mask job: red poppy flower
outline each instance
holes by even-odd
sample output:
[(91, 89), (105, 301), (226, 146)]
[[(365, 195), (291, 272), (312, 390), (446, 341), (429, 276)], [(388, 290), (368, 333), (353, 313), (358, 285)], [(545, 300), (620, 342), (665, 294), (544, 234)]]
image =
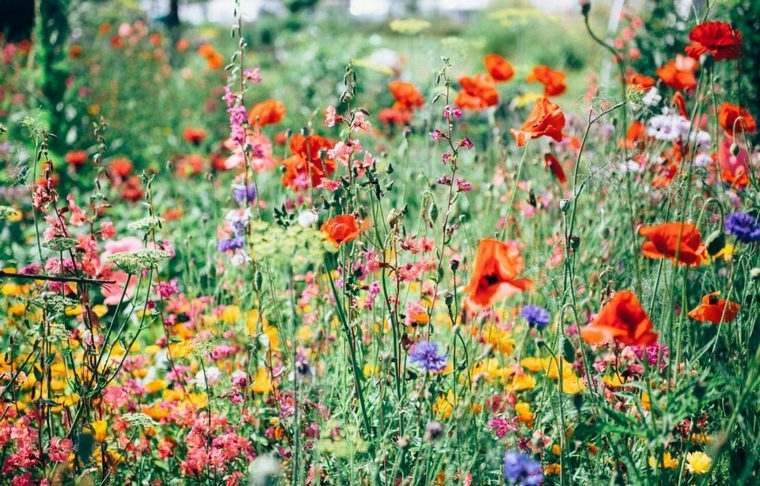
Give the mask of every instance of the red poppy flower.
[(201, 143), (207, 136), (206, 129), (189, 127), (184, 129), (183, 134), (183, 138), (190, 143), (197, 145)]
[(544, 157), (544, 161), (545, 165), (552, 173), (561, 184), (565, 184), (567, 180), (564, 170), (557, 157), (550, 153), (546, 153)]
[(520, 252), (519, 244), (514, 241), (503, 242), (492, 239), (483, 239), (479, 243), (472, 274), (468, 286), (464, 289), (467, 296), (467, 305), (476, 310), (491, 305), (498, 300), (518, 292), (526, 290), (531, 287), (531, 280), (520, 278), (520, 275), (524, 269), (524, 260)]
[(564, 93), (566, 89), (565, 80), (565, 75), (563, 72), (553, 70), (547, 66), (543, 65), (537, 65), (527, 77), (527, 81), (532, 82), (538, 82), (544, 85), (544, 92), (545, 96), (555, 96)]
[(699, 265), (705, 260), (705, 248), (699, 231), (694, 225), (687, 223), (665, 223), (656, 225), (640, 227), (639, 233), (648, 240), (643, 243), (641, 250), (644, 256), (655, 259), (668, 258), (685, 265)]
[(388, 83), (388, 89), (399, 104), (400, 103), (409, 111), (424, 105), (424, 98), (415, 85), (410, 82), (395, 80)]
[(675, 59), (670, 61), (664, 65), (657, 69), (657, 74), (666, 85), (677, 90), (691, 90), (696, 88), (697, 83), (695, 72), (698, 66), (698, 62), (692, 58), (678, 55)]
[(630, 72), (625, 77), (627, 85), (632, 87), (640, 91), (647, 91), (655, 85), (656, 81), (653, 77), (648, 76), (634, 72)]
[(688, 113), (686, 109), (685, 99), (681, 91), (676, 91), (672, 99), (673, 104), (677, 107), (679, 113), (683, 118), (689, 119)]
[(251, 125), (262, 127), (265, 126), (279, 123), (283, 118), (286, 112), (284, 105), (279, 101), (272, 99), (268, 99), (254, 105), (250, 111), (248, 118)]
[(370, 224), (368, 220), (359, 221), (352, 215), (338, 215), (328, 220), (321, 226), (321, 230), (329, 240), (339, 246), (358, 237), (363, 231), (369, 228)]
[(473, 76), (463, 76), (459, 79), (459, 83), (462, 89), (458, 94), (454, 102), (459, 108), (471, 110), (481, 110), (492, 106), (496, 106), (499, 102), (499, 97), (498, 92), (495, 88), (495, 81), (489, 74), (477, 74)]
[(708, 21), (694, 27), (690, 33), (689, 38), (692, 42), (686, 49), (686, 53), (690, 56), (696, 58), (705, 53), (709, 53), (717, 61), (727, 59), (735, 59), (739, 57), (741, 52), (742, 38), (740, 31), (734, 29), (730, 24), (719, 21)]
[(489, 54), (484, 57), (484, 62), (486, 69), (496, 82), (505, 82), (511, 79), (514, 75), (514, 70), (511, 64), (501, 56), (497, 54)]
[(80, 150), (75, 151), (71, 151), (65, 154), (65, 161), (70, 165), (74, 167), (79, 167), (85, 164), (87, 160), (87, 155), (86, 151)]
[(285, 169), (282, 179), (283, 185), (294, 190), (301, 190), (319, 185), (323, 179), (330, 176), (335, 171), (335, 161), (326, 157), (322, 158), (322, 154), (333, 147), (334, 143), (329, 139), (316, 135), (305, 136), (298, 134), (291, 137), (290, 148), (294, 155), (283, 161)]
[(703, 297), (699, 305), (688, 313), (689, 317), (695, 320), (705, 322), (710, 322), (715, 324), (719, 324), (723, 322), (729, 322), (734, 320), (741, 307), (738, 303), (718, 298), (721, 292), (713, 292)]
[(510, 129), (517, 142), (518, 147), (522, 147), (526, 142), (528, 138), (534, 139), (544, 136), (550, 137), (558, 142), (563, 139), (562, 130), (565, 124), (565, 117), (558, 105), (554, 104), (546, 98), (541, 98), (536, 104), (521, 129)]
[(131, 174), (133, 169), (133, 164), (129, 159), (125, 158), (117, 158), (112, 160), (109, 166), (110, 171), (113, 176), (121, 178), (125, 178)]
[(130, 176), (125, 182), (122, 188), (122, 198), (128, 201), (133, 202), (139, 201), (143, 197), (144, 193), (141, 183), (140, 178), (136, 176)]
[(406, 109), (399, 103), (394, 103), (393, 107), (381, 110), (378, 115), (378, 119), (383, 123), (393, 125), (407, 125), (411, 122), (412, 116), (412, 112)]
[(719, 108), (718, 117), (718, 121), (720, 125), (729, 137), (739, 133), (754, 133), (757, 129), (756, 121), (752, 115), (745, 109), (737, 105), (729, 103), (723, 103)]
[(602, 308), (592, 323), (581, 329), (580, 333), (583, 340), (592, 345), (600, 345), (614, 342), (627, 346), (647, 346), (657, 342), (658, 335), (653, 330), (653, 324), (639, 302), (635, 294), (629, 290), (623, 290), (617, 292)]

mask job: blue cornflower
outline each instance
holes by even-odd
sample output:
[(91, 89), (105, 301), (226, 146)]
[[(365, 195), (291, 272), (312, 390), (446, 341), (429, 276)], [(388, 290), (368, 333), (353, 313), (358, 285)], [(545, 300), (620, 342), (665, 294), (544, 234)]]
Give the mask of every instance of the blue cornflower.
[(504, 458), (503, 472), (505, 480), (512, 485), (516, 484), (522, 486), (534, 486), (542, 484), (544, 479), (542, 468), (540, 463), (534, 460), (527, 454), (514, 451), (506, 451)]
[(727, 232), (734, 235), (740, 242), (749, 243), (760, 241), (760, 222), (757, 217), (749, 213), (743, 212), (736, 212), (729, 215), (725, 220), (725, 228)]
[(421, 368), (427, 371), (438, 372), (446, 368), (447, 364), (447, 357), (445, 353), (440, 353), (438, 343), (426, 341), (420, 341), (413, 345), (410, 351), (409, 356), (411, 362)]
[(232, 193), (233, 197), (238, 204), (249, 203), (255, 201), (257, 194), (256, 186), (252, 184), (247, 186), (243, 184), (233, 184), (232, 189)]
[(550, 315), (548, 311), (541, 307), (533, 305), (527, 305), (523, 307), (520, 316), (526, 319), (531, 327), (535, 327), (540, 330), (544, 329), (550, 321)]

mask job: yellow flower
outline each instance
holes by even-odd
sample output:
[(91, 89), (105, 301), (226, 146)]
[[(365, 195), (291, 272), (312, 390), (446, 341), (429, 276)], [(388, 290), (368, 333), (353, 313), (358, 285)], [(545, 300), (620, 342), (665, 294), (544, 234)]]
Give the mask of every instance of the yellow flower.
[(169, 414), (168, 410), (160, 406), (160, 402), (150, 406), (144, 406), (142, 410), (148, 416), (157, 421), (167, 417)]
[(670, 453), (666, 451), (662, 457), (662, 464), (658, 463), (655, 457), (651, 456), (649, 457), (648, 462), (649, 466), (654, 469), (660, 468), (669, 469), (675, 469), (678, 465), (678, 460), (673, 457)]
[(561, 465), (556, 463), (551, 463), (546, 465), (544, 469), (544, 473), (548, 476), (555, 475), (559, 475), (561, 471)]
[(93, 306), (92, 310), (95, 315), (100, 318), (104, 316), (108, 311), (108, 307), (106, 305), (102, 304), (98, 304), (98, 305)]
[(188, 401), (198, 408), (205, 408), (208, 404), (208, 396), (204, 391), (199, 393), (190, 393), (187, 397)]
[(533, 92), (528, 92), (524, 94), (517, 97), (512, 100), (512, 105), (518, 108), (527, 106), (532, 104), (539, 99), (543, 97), (543, 93)]
[(364, 365), (363, 370), (363, 375), (366, 379), (367, 378), (377, 375), (379, 371), (379, 369), (376, 365), (369, 363), (368, 363)]
[(235, 305), (229, 305), (224, 308), (222, 315), (222, 319), (224, 323), (228, 325), (235, 324), (239, 320), (241, 316), (241, 312), (239, 307)]
[(106, 420), (97, 420), (90, 423), (90, 426), (93, 432), (94, 438), (96, 442), (101, 443), (105, 442), (107, 434), (107, 425), (108, 425)]
[(303, 325), (298, 328), (296, 335), (297, 341), (303, 343), (307, 343), (312, 341), (314, 337), (314, 332), (311, 326)]
[(573, 395), (579, 393), (585, 389), (585, 385), (579, 377), (575, 375), (571, 375), (569, 376), (564, 376), (562, 382), (562, 390), (564, 393)]
[(536, 384), (536, 380), (532, 375), (524, 374), (515, 374), (512, 379), (511, 383), (506, 387), (507, 391), (512, 392), (517, 392), (521, 391), (530, 390), (534, 388)]
[(22, 316), (26, 311), (26, 305), (23, 303), (15, 303), (11, 305), (10, 305), (8, 309), (9, 316), (10, 315), (16, 317)]
[(505, 331), (492, 324), (484, 326), (481, 336), (484, 341), (495, 349), (503, 353), (508, 354), (512, 352), (514, 348), (514, 341), (510, 332)]
[(650, 410), (651, 404), (651, 400), (649, 394), (646, 392), (642, 392), (641, 397), (641, 403), (642, 407), (646, 410)]
[(722, 258), (727, 262), (731, 260), (733, 256), (735, 248), (733, 244), (726, 244), (723, 248), (716, 253), (712, 258), (712, 261), (716, 261), (720, 258)]
[(451, 415), (453, 411), (456, 404), (456, 397), (451, 389), (446, 395), (440, 395), (436, 400), (432, 407), (433, 412), (441, 419), (448, 419)]
[(710, 470), (712, 459), (706, 453), (699, 451), (687, 454), (686, 459), (687, 464), (686, 466), (689, 472), (693, 474), (702, 474), (706, 473)]
[(81, 315), (83, 311), (83, 308), (81, 304), (77, 304), (77, 305), (66, 307), (64, 310), (65, 315), (69, 317), (72, 317)]
[(267, 368), (263, 367), (259, 367), (257, 371), (256, 375), (253, 382), (251, 386), (251, 390), (256, 393), (267, 393), (271, 392), (273, 388), (271, 380)]
[(514, 407), (518, 420), (530, 426), (532, 425), (534, 416), (530, 408), (530, 404), (525, 402), (518, 402)]
[(145, 385), (145, 389), (147, 393), (154, 393), (163, 390), (167, 388), (167, 383), (161, 379), (157, 379), (152, 381)]
[(603, 382), (607, 385), (612, 388), (616, 388), (621, 386), (624, 384), (624, 380), (621, 375), (617, 374), (612, 375), (607, 375), (603, 377)]
[(486, 382), (490, 382), (496, 379), (502, 378), (506, 376), (507, 371), (499, 365), (497, 358), (489, 358), (477, 363), (473, 369), (473, 374), (476, 380), (477, 379), (482, 376)]
[(520, 363), (523, 368), (528, 370), (532, 372), (538, 372), (544, 369), (543, 360), (539, 358), (535, 357), (526, 357), (521, 360)]
[(7, 297), (12, 296), (16, 296), (20, 295), (21, 291), (21, 287), (15, 283), (10, 282), (3, 284), (0, 288), (0, 292), (2, 295)]

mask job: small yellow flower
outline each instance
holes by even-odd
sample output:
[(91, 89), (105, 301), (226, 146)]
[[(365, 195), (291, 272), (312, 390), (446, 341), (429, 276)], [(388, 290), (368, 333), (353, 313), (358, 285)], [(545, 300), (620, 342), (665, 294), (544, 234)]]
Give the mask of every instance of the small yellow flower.
[(574, 395), (582, 391), (586, 388), (584, 383), (578, 376), (574, 375), (564, 376), (562, 382), (562, 390), (564, 393)]
[(269, 373), (266, 367), (260, 367), (257, 371), (256, 375), (253, 382), (251, 386), (251, 390), (256, 393), (267, 393), (271, 392), (273, 388)]
[(436, 400), (432, 407), (433, 412), (441, 419), (448, 419), (451, 415), (453, 411), (456, 404), (456, 397), (451, 389), (446, 395), (440, 395)]
[(364, 365), (363, 370), (363, 375), (365, 378), (369, 378), (374, 376), (378, 374), (379, 370), (379, 368), (374, 364), (368, 363)]
[(104, 316), (108, 312), (108, 308), (106, 305), (102, 304), (98, 304), (98, 305), (93, 306), (92, 310), (95, 315), (100, 318)]
[(239, 307), (235, 305), (229, 305), (224, 308), (222, 315), (222, 319), (225, 324), (230, 325), (235, 324), (239, 320), (241, 316), (241, 312)]
[(17, 317), (22, 316), (26, 311), (26, 305), (23, 303), (15, 303), (11, 305), (10, 305), (8, 309), (8, 312), (10, 316)]
[(105, 442), (107, 434), (107, 425), (108, 425), (106, 420), (98, 420), (90, 422), (90, 426), (92, 429), (95, 441), (99, 443)]
[(667, 450), (662, 457), (662, 464), (658, 463), (654, 456), (650, 456), (648, 460), (649, 466), (654, 469), (660, 468), (669, 469), (675, 469), (678, 465), (678, 460), (671, 455)]
[(528, 370), (532, 372), (538, 372), (544, 369), (544, 365), (542, 359), (535, 357), (526, 357), (521, 360), (520, 363), (523, 368)]
[(2, 295), (7, 297), (20, 295), (21, 291), (21, 287), (15, 283), (10, 282), (3, 284), (0, 288), (0, 292)]
[(699, 451), (687, 454), (686, 459), (687, 464), (686, 466), (688, 471), (693, 474), (704, 474), (709, 471), (712, 463), (712, 458), (703, 452)]
[(145, 391), (148, 393), (155, 393), (163, 390), (167, 388), (167, 383), (161, 379), (157, 379), (152, 381), (145, 385)]
[(549, 476), (554, 475), (559, 475), (561, 471), (561, 465), (556, 463), (550, 463), (545, 466), (544, 471), (545, 475)]
[(522, 373), (524, 374), (515, 374), (512, 379), (511, 383), (506, 387), (507, 391), (512, 392), (517, 392), (521, 391), (530, 390), (534, 388), (536, 384), (536, 380), (530, 375)]
[(530, 404), (525, 402), (518, 402), (515, 406), (515, 412), (517, 416), (518, 420), (524, 423), (530, 427), (532, 425), (534, 416), (530, 408)]

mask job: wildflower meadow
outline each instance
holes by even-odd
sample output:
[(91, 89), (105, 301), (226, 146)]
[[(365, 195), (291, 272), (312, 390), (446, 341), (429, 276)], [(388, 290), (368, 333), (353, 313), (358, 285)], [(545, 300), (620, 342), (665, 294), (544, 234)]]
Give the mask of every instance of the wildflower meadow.
[(312, 0), (253, 2), (245, 0), (31, 0), (0, 5), (0, 484), (14, 485), (544, 485), (760, 485), (760, 104), (760, 3), (754, 0), (505, 0), (460, 2)]

